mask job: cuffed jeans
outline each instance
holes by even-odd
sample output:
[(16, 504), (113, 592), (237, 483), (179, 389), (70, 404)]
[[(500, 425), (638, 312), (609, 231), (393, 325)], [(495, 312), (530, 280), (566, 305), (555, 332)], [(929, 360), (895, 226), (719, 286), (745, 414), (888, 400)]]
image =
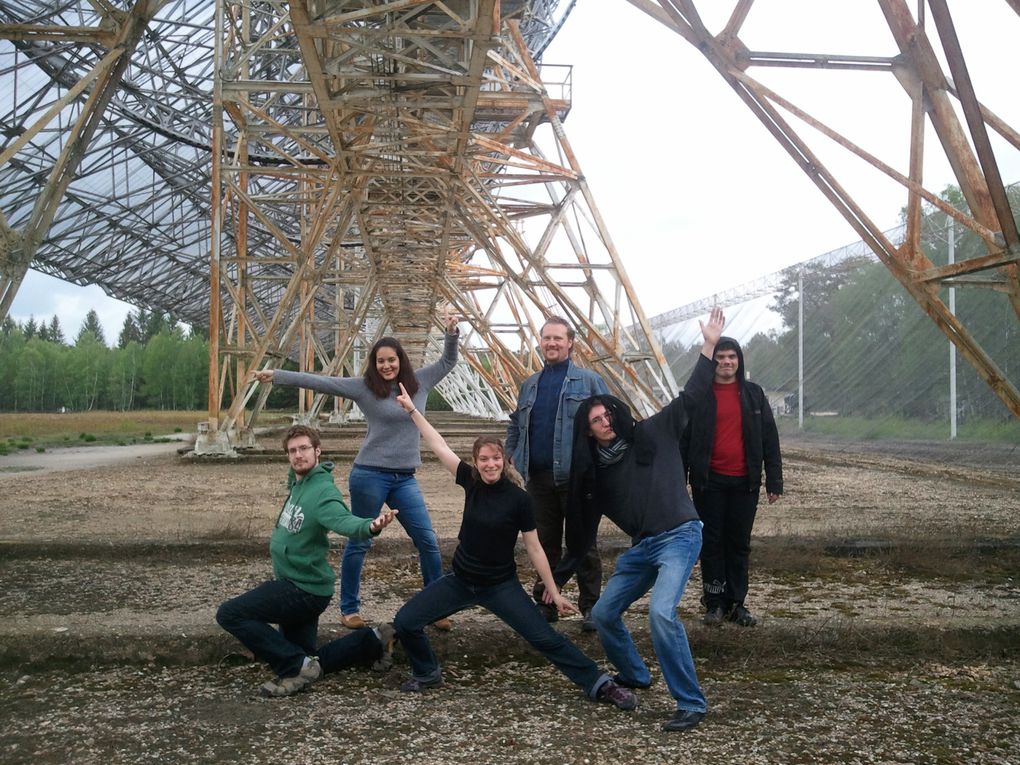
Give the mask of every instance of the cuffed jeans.
[(747, 594), (751, 537), (760, 491), (747, 491), (747, 478), (722, 476), (712, 473), (705, 489), (693, 490), (692, 497), (704, 526), (701, 565), (704, 603), (707, 609), (720, 608), (727, 612), (735, 606), (743, 606)]
[(649, 616), (652, 642), (665, 682), (680, 711), (706, 712), (707, 704), (698, 682), (695, 666), (684, 627), (677, 615), (677, 608), (701, 548), (702, 523), (694, 519), (666, 532), (642, 540), (620, 556), (592, 615), (607, 656), (624, 680), (639, 685), (646, 685), (651, 679), (649, 669), (639, 655), (621, 616), (629, 606), (651, 589)]
[[(539, 541), (553, 571), (561, 559), (562, 553), (567, 501), (567, 487), (555, 485), (552, 471), (530, 471), (526, 489), (532, 500), (536, 526)], [(599, 598), (602, 584), (602, 563), (596, 540), (578, 566), (576, 574), (578, 585), (578, 607), (583, 613), (592, 608)], [(542, 589), (537, 581), (533, 591), (537, 601)]]
[[(251, 651), (259, 659), (267, 663), (279, 678), (298, 675), (305, 657), (316, 655), (318, 618), (328, 605), (330, 597), (308, 593), (287, 580), (273, 580), (265, 582), (248, 592), (221, 604), (216, 615), (217, 622)], [(278, 624), (280, 629), (272, 628), (272, 624)]]
[(498, 617), (541, 653), (575, 684), (582, 688), (590, 699), (596, 699), (599, 690), (610, 678), (571, 642), (548, 624), (516, 578), (488, 586), (472, 586), (451, 572), (413, 596), (398, 612), (394, 620), (396, 633), (411, 663), (413, 677), (425, 684), (441, 678), (441, 668), (424, 630), (425, 625), (473, 606), (484, 607)]
[[(384, 503), (398, 512), (396, 519), (403, 527), (418, 550), (424, 586), (438, 579), (442, 574), (442, 563), (439, 546), (421, 491), (413, 473), (393, 472), (353, 465), (348, 482), (352, 513), (357, 517), (373, 519), (378, 516)], [(360, 609), (360, 581), (365, 556), (372, 543), (372, 539), (358, 540), (349, 539), (344, 546), (341, 564), (339, 608), (343, 614), (357, 613)]]

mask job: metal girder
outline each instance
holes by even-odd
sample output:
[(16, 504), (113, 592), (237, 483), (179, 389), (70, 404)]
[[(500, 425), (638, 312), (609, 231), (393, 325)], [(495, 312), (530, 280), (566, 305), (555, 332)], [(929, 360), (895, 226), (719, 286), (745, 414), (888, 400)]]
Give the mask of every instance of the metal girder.
[[(695, 0), (628, 0), (633, 5), (674, 31), (700, 51), (862, 238), (1016, 417), (1020, 418), (1020, 392), (944, 302), (939, 290), (960, 275), (991, 271), (994, 278), (968, 282), (976, 286), (986, 284), (1006, 293), (1020, 320), (1020, 249), (1017, 230), (988, 135), (996, 131), (1013, 150), (1020, 150), (1020, 135), (978, 100), (946, 0), (926, 0), (936, 30), (929, 30), (924, 13), (916, 18), (904, 0), (877, 0), (897, 48), (887, 57), (765, 52), (752, 51), (740, 40), (740, 33), (750, 13), (776, 12), (775, 8), (755, 7), (753, 0), (735, 2), (726, 25), (715, 35), (706, 28)], [(906, 171), (898, 171), (748, 73), (759, 66), (808, 67), (819, 70), (857, 69), (894, 74), (912, 107), (910, 120), (903, 127), (911, 142)], [(805, 125), (871, 165), (875, 170), (900, 184), (906, 193), (906, 236), (899, 246), (891, 242), (865, 211), (865, 201), (851, 197), (795, 125)], [(920, 231), (922, 201), (942, 210), (982, 239), (986, 253), (948, 267), (936, 267), (922, 250)], [(923, 184), (924, 130), (926, 122), (933, 128), (967, 202), (967, 209), (955, 209)], [(943, 71), (935, 46), (938, 42), (950, 72)], [(835, 86), (825, 92), (828, 99), (841, 90)], [(1016, 11), (1016, 0), (1007, 0)]]
[[(512, 409), (521, 379), (542, 366), (535, 349), (541, 324), (549, 313), (563, 315), (578, 328), (575, 360), (598, 370), (640, 413), (650, 413), (675, 394), (676, 386), (569, 145), (561, 120), (569, 108), (569, 80), (547, 87), (529, 49), (537, 38), (521, 26), (532, 21), (538, 4), (489, 0), (411, 0), (377, 4), (309, 1), (285, 6), (261, 2), (220, 3), (213, 130), (220, 139), (214, 196), (213, 292), (223, 298), (210, 319), (223, 335), (223, 369), (211, 378), (210, 427), (233, 431), (253, 424), (264, 396), (244, 422), (253, 391), (243, 383), (251, 369), (295, 358), (302, 368), (333, 374), (360, 374), (367, 349), (383, 333), (399, 337), (417, 366), (438, 353), (439, 314), (448, 304), (470, 324), (460, 344), (474, 382), (447, 385), (447, 399), (461, 411), (493, 414), (495, 402)], [(301, 397), (305, 416), (318, 416), (325, 397)], [(251, 162), (251, 156), (276, 158), (276, 162)]]
[(212, 8), (184, 0), (126, 3), (127, 10), (114, 9), (110, 3), (57, 4), (34, 0), (0, 0), (0, 64), (8, 97), (0, 121), (4, 141), (0, 159), (0, 209), (22, 242), (8, 250), (3, 269), (6, 305), (11, 301), (30, 258), (32, 267), (79, 284), (98, 284), (111, 296), (172, 313), (182, 320), (203, 325), (208, 292), (210, 102)]
[[(16, 238), (7, 236), (3, 264), (4, 284), (0, 299), (0, 318), (6, 317), (18, 288), (43, 239), (48, 233), (59, 206), (103, 118), (104, 113), (120, 85), (121, 78), (129, 63), (130, 53), (136, 46), (161, 3), (154, 0), (139, 0), (129, 12), (108, 20), (113, 29), (100, 30), (95, 42), (107, 44), (110, 50), (91, 70), (0, 156), (0, 164), (11, 159), (17, 151), (87, 89), (88, 95), (75, 120), (62, 137), (63, 147), (49, 170), (46, 182), (40, 189), (30, 216)], [(0, 34), (13, 35), (10, 39), (21, 40), (23, 30), (0, 26)], [(77, 42), (80, 38), (72, 35), (71, 40)], [(48, 35), (38, 39), (54, 39)]]

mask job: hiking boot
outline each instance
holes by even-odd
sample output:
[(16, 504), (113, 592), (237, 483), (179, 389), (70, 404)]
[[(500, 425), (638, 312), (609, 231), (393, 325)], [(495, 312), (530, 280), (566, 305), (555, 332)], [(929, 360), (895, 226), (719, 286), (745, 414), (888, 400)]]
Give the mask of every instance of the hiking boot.
[(622, 710), (629, 711), (635, 709), (638, 705), (638, 697), (633, 692), (611, 680), (609, 680), (600, 687), (597, 693), (597, 701), (604, 703), (610, 703)]
[(583, 611), (581, 627), (582, 631), (589, 632), (594, 632), (598, 630), (592, 617), (592, 609), (589, 608)]
[(661, 725), (661, 729), (665, 731), (672, 731), (681, 732), (689, 730), (697, 726), (705, 717), (705, 713), (678, 709), (675, 713), (672, 718)]
[(393, 665), (393, 653), (395, 642), (394, 638), (395, 632), (393, 625), (389, 623), (385, 623), (374, 630), (382, 646), (382, 655), (371, 664), (372, 671), (382, 672), (389, 671)]
[(353, 613), (351, 614), (341, 614), (340, 619), (340, 623), (345, 627), (352, 630), (365, 628), (367, 624), (359, 613)]
[(442, 678), (438, 677), (432, 680), (424, 681), (412, 677), (400, 685), (400, 691), (407, 693), (421, 693), (429, 689), (437, 687), (442, 684)]
[(756, 618), (752, 615), (750, 611), (740, 604), (733, 607), (727, 615), (726, 619), (731, 622), (743, 627), (754, 627), (757, 622)]
[(703, 617), (703, 624), (712, 627), (720, 627), (724, 620), (724, 612), (722, 607), (716, 606), (708, 610)]
[(623, 678), (620, 674), (616, 674), (613, 678), (613, 682), (626, 688), (637, 689), (646, 689), (651, 687), (651, 682), (641, 683)]
[(289, 696), (304, 690), (321, 677), (322, 673), (321, 667), (316, 657), (309, 657), (308, 661), (302, 668), (297, 675), (266, 682), (261, 688), (261, 695), (268, 697), (282, 697)]
[(441, 631), (447, 632), (451, 631), (453, 627), (452, 623), (450, 619), (444, 617), (433, 622), (431, 626), (432, 626)]

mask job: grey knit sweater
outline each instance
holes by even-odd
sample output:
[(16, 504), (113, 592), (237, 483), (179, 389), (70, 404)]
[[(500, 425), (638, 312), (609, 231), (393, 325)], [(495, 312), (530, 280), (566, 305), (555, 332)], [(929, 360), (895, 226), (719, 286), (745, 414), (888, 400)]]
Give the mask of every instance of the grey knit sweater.
[[(355, 459), (356, 465), (402, 471), (413, 471), (421, 464), (419, 431), (409, 416), (395, 399), (399, 390), (394, 383), (390, 396), (381, 400), (367, 387), (362, 377), (333, 377), (324, 375), (276, 370), (273, 377), (274, 384), (302, 387), (326, 394), (347, 398), (356, 402), (364, 414), (368, 427), (366, 437)], [(413, 398), (416, 407), (424, 412), (429, 391), (455, 366), (458, 354), (458, 335), (446, 334), (443, 358), (415, 372), (420, 388)]]

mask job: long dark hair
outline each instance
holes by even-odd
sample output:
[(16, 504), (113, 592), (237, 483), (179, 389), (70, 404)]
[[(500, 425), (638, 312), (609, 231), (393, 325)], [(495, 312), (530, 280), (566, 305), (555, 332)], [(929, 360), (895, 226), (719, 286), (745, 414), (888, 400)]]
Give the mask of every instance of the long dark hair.
[[(364, 375), (364, 380), (367, 387), (380, 399), (390, 397), (394, 383), (399, 383), (403, 385), (409, 396), (414, 397), (420, 388), (409, 358), (398, 340), (392, 337), (383, 337), (374, 344), (370, 352), (367, 366)], [(383, 347), (392, 348), (396, 353), (399, 363), (399, 372), (395, 381), (388, 382), (382, 378), (377, 369), (376, 362), (378, 352)]]

